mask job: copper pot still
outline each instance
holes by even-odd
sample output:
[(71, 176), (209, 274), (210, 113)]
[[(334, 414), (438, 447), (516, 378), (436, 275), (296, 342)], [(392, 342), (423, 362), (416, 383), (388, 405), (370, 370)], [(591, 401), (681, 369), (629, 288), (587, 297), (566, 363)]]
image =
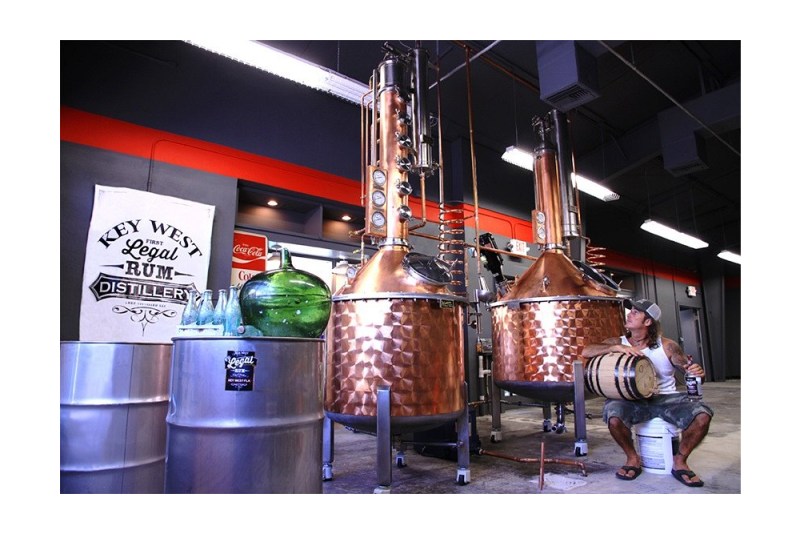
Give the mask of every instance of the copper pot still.
[(534, 169), (536, 208), (533, 212), (534, 238), (542, 252), (534, 263), (497, 302), (490, 304), (493, 342), (493, 376), (495, 384), (502, 389), (530, 398), (560, 402), (572, 401), (574, 393), (573, 362), (579, 357), (584, 347), (624, 333), (624, 310), (621, 298), (617, 297), (618, 286), (610, 279), (590, 266), (568, 258), (564, 235), (575, 235), (577, 207), (564, 204), (575, 198), (571, 175), (570, 158), (559, 158), (559, 150), (566, 150), (564, 115), (555, 110), (543, 118), (534, 118), (534, 128), (541, 142), (534, 154)]
[(362, 106), (363, 173), (365, 177), (366, 226), (363, 234), (379, 244), (379, 249), (332, 297), (332, 311), (327, 338), (327, 353), (324, 407), (326, 416), (337, 423), (372, 432), (377, 426), (377, 392), (380, 387), (390, 387), (390, 414), (393, 433), (434, 427), (456, 419), (465, 408), (463, 349), (466, 299), (455, 295), (447, 288), (452, 279), (448, 264), (441, 259), (412, 252), (408, 239), (411, 214), (407, 199), (411, 191), (407, 174), (412, 171), (422, 175), (434, 169), (425, 106), (427, 55), (423, 49), (415, 48), (407, 54), (387, 49), (387, 56), (374, 73), (370, 82), (373, 106)]

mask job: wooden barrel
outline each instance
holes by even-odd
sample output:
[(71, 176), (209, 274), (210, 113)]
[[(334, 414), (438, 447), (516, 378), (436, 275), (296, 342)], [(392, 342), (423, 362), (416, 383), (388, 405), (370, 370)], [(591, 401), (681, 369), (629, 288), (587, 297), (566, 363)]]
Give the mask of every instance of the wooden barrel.
[(618, 352), (612, 352), (590, 358), (586, 363), (585, 384), (588, 390), (597, 395), (612, 399), (639, 400), (651, 397), (657, 389), (657, 381), (655, 368), (647, 357), (631, 355)]

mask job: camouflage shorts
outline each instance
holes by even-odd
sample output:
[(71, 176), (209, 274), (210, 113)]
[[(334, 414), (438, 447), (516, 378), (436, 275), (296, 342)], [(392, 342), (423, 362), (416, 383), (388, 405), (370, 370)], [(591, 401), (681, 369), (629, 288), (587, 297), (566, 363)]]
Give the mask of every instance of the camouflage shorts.
[(707, 405), (702, 402), (689, 401), (687, 395), (683, 393), (655, 395), (648, 399), (634, 401), (611, 399), (605, 401), (603, 412), (603, 419), (607, 424), (611, 417), (617, 417), (629, 428), (636, 424), (658, 417), (667, 422), (673, 424), (682, 430), (688, 427), (694, 418), (701, 413), (705, 413), (713, 417), (713, 410)]

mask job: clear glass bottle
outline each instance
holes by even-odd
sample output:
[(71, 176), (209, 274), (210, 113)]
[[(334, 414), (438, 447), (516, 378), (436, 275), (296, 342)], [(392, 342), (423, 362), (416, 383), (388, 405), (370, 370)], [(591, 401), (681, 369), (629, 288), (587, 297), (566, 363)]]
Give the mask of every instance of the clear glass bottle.
[(240, 336), (240, 331), (239, 330), (242, 323), (242, 317), (241, 308), (239, 300), (239, 289), (235, 286), (231, 285), (229, 289), (225, 314), (224, 327), (223, 336)]
[(197, 323), (199, 325), (211, 324), (213, 319), (214, 309), (212, 304), (213, 292), (211, 289), (205, 289), (203, 293), (200, 303), (198, 312)]
[(188, 325), (195, 324), (197, 320), (198, 309), (197, 306), (197, 300), (198, 292), (194, 289), (190, 289), (188, 294), (187, 301), (182, 314), (180, 325)]
[(221, 288), (218, 292), (218, 296), (216, 305), (214, 309), (212, 324), (217, 325), (224, 325), (225, 312), (227, 301), (227, 291)]

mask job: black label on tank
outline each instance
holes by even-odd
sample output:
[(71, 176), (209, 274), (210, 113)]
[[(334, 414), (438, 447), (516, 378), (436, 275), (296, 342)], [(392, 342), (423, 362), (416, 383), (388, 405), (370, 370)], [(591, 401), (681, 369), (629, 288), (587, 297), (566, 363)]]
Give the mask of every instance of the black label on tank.
[(225, 360), (226, 377), (225, 386), (225, 391), (253, 391), (254, 372), (257, 361), (254, 351), (228, 351)]

